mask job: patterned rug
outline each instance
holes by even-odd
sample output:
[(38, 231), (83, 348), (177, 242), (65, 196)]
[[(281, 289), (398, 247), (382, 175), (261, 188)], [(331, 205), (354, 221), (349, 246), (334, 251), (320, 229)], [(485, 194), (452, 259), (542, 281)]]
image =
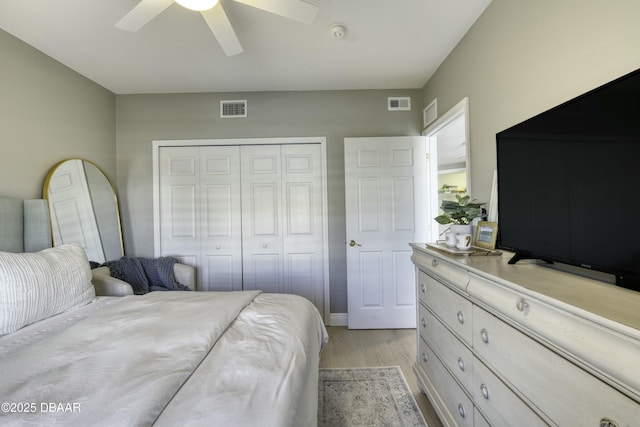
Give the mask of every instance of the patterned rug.
[(399, 366), (390, 367), (370, 368), (320, 369), (319, 376), (318, 421), (318, 427), (351, 427), (360, 426), (383, 427), (428, 427), (412, 394)]

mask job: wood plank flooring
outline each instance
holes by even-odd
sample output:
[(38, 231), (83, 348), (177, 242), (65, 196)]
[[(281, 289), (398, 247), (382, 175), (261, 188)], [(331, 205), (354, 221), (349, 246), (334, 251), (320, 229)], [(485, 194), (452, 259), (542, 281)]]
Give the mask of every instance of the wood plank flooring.
[(419, 391), (415, 374), (412, 369), (416, 359), (416, 331), (412, 329), (390, 330), (350, 330), (345, 327), (326, 327), (330, 337), (328, 345), (322, 351), (320, 363), (321, 368), (377, 367), (382, 366), (400, 366), (429, 427), (439, 427), (443, 426), (426, 396)]

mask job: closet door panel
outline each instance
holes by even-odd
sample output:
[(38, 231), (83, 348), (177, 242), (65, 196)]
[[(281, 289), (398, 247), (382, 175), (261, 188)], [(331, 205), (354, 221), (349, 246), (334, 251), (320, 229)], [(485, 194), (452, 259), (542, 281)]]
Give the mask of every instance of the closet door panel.
[(259, 236), (270, 237), (275, 237), (279, 236), (279, 189), (278, 183), (270, 183), (260, 184), (252, 183), (249, 187), (249, 193), (251, 211), (250, 216), (251, 235), (255, 237)]
[(279, 253), (265, 253), (261, 254), (255, 253), (245, 257), (244, 282), (244, 290), (261, 290), (265, 292), (276, 293), (284, 292), (282, 286), (281, 257)]
[(213, 146), (209, 147), (200, 147), (200, 172), (199, 177), (201, 202), (200, 219), (201, 252), (203, 257), (200, 290), (217, 291), (225, 291), (242, 290), (242, 254), (240, 178), (240, 152), (238, 146)]
[(283, 234), (284, 288), (289, 292), (303, 296), (311, 301), (323, 312), (324, 299), (323, 258), (323, 240), (322, 167), (320, 145), (293, 144), (281, 146), (282, 156), (283, 214), (284, 227)]
[[(199, 290), (205, 291), (223, 291), (242, 290), (242, 286), (241, 279), (238, 283), (233, 255), (203, 255), (203, 261), (201, 267), (204, 277), (202, 281), (203, 284)], [(234, 289), (234, 285), (236, 285), (238, 289)]]
[(286, 208), (287, 208), (286, 216), (287, 220), (287, 236), (296, 237), (313, 237), (314, 232), (313, 215), (314, 206), (313, 205), (313, 185), (310, 183), (288, 183), (286, 186), (285, 198), (287, 202)]
[(283, 292), (282, 271), (282, 204), (281, 160), (280, 145), (263, 145), (240, 147), (241, 160), (242, 230), (243, 276), (243, 289), (255, 289), (270, 292)]
[(195, 147), (161, 147), (159, 151), (159, 179), (160, 189), (159, 194), (160, 218), (160, 256), (174, 256), (184, 262), (198, 266), (200, 262), (199, 209), (199, 149)]
[(293, 293), (304, 297), (313, 302), (315, 297), (315, 288), (317, 284), (317, 270), (315, 267), (318, 261), (317, 257), (311, 253), (296, 253), (294, 254), (288, 254), (286, 261), (287, 269), (285, 272), (285, 287), (284, 291), (288, 293)]

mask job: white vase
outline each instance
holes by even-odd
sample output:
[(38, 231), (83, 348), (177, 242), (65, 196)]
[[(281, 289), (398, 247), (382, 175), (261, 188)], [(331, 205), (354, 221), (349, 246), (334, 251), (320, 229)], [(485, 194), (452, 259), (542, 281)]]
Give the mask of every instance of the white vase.
[(450, 227), (450, 232), (454, 233), (455, 234), (472, 234), (472, 225), (470, 224), (466, 225), (458, 224), (452, 224)]

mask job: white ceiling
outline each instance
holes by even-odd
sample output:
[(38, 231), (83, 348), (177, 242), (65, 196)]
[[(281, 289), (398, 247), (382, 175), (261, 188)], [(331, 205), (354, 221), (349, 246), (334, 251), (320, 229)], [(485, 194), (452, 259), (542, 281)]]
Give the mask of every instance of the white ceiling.
[[(422, 87), (492, 0), (306, 0), (320, 8), (315, 21), (307, 25), (229, 0), (221, 0), (245, 52), (232, 58), (225, 55), (200, 14), (173, 4), (135, 34), (117, 29), (113, 25), (137, 4), (139, 0), (0, 0), (0, 27), (67, 66), (117, 94), (294, 90), (391, 89)], [(348, 31), (343, 39), (333, 39), (327, 29), (336, 22), (345, 25)]]

